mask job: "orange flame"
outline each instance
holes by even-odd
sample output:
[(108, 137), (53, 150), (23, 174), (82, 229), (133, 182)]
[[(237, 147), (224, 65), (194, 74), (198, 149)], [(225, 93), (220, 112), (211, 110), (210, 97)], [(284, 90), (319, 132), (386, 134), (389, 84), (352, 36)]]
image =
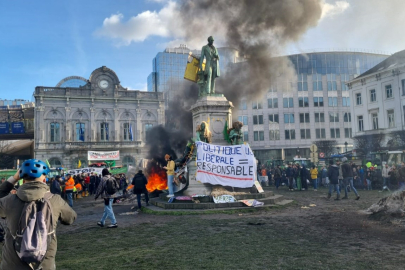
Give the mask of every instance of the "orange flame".
[(152, 192), (156, 190), (165, 190), (168, 188), (167, 183), (167, 176), (165, 171), (163, 170), (156, 171), (155, 168), (152, 168), (152, 170), (148, 178), (148, 183), (146, 186), (148, 192)]

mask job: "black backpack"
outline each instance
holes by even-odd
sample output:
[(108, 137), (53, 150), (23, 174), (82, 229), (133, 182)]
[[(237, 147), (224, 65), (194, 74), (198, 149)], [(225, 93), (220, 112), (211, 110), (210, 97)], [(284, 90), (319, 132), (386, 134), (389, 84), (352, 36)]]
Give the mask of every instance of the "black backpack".
[(108, 195), (112, 195), (116, 193), (118, 190), (118, 186), (117, 182), (114, 178), (110, 177), (106, 180), (106, 184), (105, 189)]

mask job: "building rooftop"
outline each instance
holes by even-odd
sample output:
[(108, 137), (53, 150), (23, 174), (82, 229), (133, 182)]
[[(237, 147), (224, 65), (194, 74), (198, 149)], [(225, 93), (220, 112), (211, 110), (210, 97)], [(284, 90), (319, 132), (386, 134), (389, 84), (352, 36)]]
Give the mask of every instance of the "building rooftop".
[(377, 72), (382, 71), (388, 70), (405, 64), (405, 50), (402, 50), (392, 55), (383, 61), (372, 68), (363, 73), (357, 77), (355, 78), (357, 79), (361, 77), (364, 77)]

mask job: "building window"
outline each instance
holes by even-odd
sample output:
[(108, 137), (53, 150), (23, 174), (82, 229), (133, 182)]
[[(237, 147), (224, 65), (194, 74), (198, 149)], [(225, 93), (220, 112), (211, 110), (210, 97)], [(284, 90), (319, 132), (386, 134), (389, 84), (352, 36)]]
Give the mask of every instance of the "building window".
[(252, 102), (252, 109), (262, 109), (262, 103), (259, 101), (256, 101)]
[(253, 118), (253, 125), (262, 125), (263, 123), (263, 115), (254, 115)]
[(125, 123), (123, 124), (124, 130), (124, 141), (133, 141), (133, 136), (132, 125), (129, 123)]
[(307, 74), (299, 74), (297, 80), (298, 78), (297, 87), (298, 91), (308, 91), (307, 78)]
[(102, 141), (109, 141), (109, 127), (108, 123), (103, 122), (103, 123), (100, 124), (101, 137), (100, 135), (101, 142)]
[(374, 89), (370, 90), (370, 102), (376, 102), (376, 91), (377, 90)]
[(329, 97), (328, 100), (328, 106), (331, 107), (337, 107), (338, 105), (337, 97)]
[(356, 105), (361, 105), (362, 104), (361, 93), (357, 93), (356, 96)]
[(314, 130), (316, 131), (316, 139), (322, 139), (326, 138), (326, 134), (325, 129), (321, 128), (323, 129), (318, 129)]
[(254, 141), (264, 141), (264, 131), (254, 131)]
[(291, 130), (285, 130), (285, 139), (288, 140), (295, 140), (295, 130), (293, 129)]
[(50, 122), (50, 134), (51, 132), (50, 141), (53, 142), (60, 142), (60, 124), (56, 122), (52, 122), (51, 124)]
[(240, 110), (247, 110), (247, 102), (245, 101), (241, 101), (239, 107)]
[(348, 91), (348, 88), (346, 84), (345, 83), (350, 80), (349, 75), (347, 74), (342, 74), (340, 75), (341, 79), (341, 87), (342, 91)]
[(336, 75), (337, 74), (327, 74), (327, 79), (328, 91), (335, 91), (337, 90)]
[(350, 97), (342, 97), (342, 106), (345, 107), (349, 107), (350, 105)]
[(329, 122), (334, 123), (339, 122), (339, 113), (335, 113), (329, 112), (329, 116), (330, 118)]
[(371, 116), (372, 119), (373, 129), (376, 130), (378, 129), (378, 115), (377, 113), (373, 113)]
[(300, 123), (309, 123), (310, 121), (309, 113), (300, 113)]
[(248, 131), (244, 131), (243, 134), (243, 138), (245, 142), (248, 142), (249, 138)]
[(316, 123), (325, 122), (325, 120), (324, 113), (315, 113), (315, 121)]
[(358, 116), (358, 130), (360, 131), (364, 131), (363, 116)]
[(345, 114), (344, 112), (344, 122), (351, 122), (351, 113), (346, 112)]
[(83, 123), (76, 123), (76, 141), (80, 141), (84, 142), (85, 140), (85, 124)]
[(268, 108), (278, 108), (278, 99), (276, 98), (269, 98), (268, 101)]
[(301, 129), (300, 131), (301, 139), (309, 139), (311, 138), (310, 133), (310, 129)]
[(247, 126), (248, 124), (248, 116), (239, 116), (238, 118), (238, 122), (239, 121), (243, 123), (243, 125)]
[(269, 140), (280, 140), (280, 131), (278, 130), (270, 130), (269, 133)]
[(283, 98), (283, 107), (286, 108), (293, 108), (293, 98)]
[(314, 107), (322, 107), (324, 106), (323, 97), (314, 97)]
[(308, 97), (299, 97), (298, 99), (299, 103), (299, 107), (309, 107)]
[(401, 79), (402, 89), (402, 95), (405, 96), (405, 79), (403, 79), (402, 81)]
[(312, 78), (313, 84), (313, 91), (321, 91), (323, 90), (322, 85), (322, 75), (320, 74), (313, 74)]
[(389, 85), (387, 85), (385, 86), (386, 96), (387, 99), (390, 98), (394, 97), (393, 96), (392, 91), (392, 87), (390, 83)]
[(122, 163), (123, 165), (128, 167), (130, 166), (134, 166), (135, 164), (135, 162), (134, 158), (133, 158), (130, 156), (125, 156), (123, 159)]
[(277, 114), (270, 114), (269, 117), (269, 122), (272, 123), (279, 123), (279, 115)]
[(294, 123), (294, 114), (284, 114), (284, 123)]
[(352, 128), (345, 128), (345, 138), (352, 138)]
[(332, 138), (340, 138), (340, 129), (338, 128), (332, 128), (330, 129), (331, 137)]
[(388, 123), (388, 128), (394, 128), (395, 126), (394, 111), (395, 110), (389, 110), (387, 111)]

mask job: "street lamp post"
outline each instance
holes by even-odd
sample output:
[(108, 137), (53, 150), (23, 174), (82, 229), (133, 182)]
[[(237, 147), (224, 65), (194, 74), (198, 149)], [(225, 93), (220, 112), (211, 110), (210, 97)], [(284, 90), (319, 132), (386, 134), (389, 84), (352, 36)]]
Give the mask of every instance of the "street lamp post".
[(344, 144), (345, 145), (345, 149), (346, 151), (345, 152), (347, 153), (347, 148), (348, 144), (346, 140)]

